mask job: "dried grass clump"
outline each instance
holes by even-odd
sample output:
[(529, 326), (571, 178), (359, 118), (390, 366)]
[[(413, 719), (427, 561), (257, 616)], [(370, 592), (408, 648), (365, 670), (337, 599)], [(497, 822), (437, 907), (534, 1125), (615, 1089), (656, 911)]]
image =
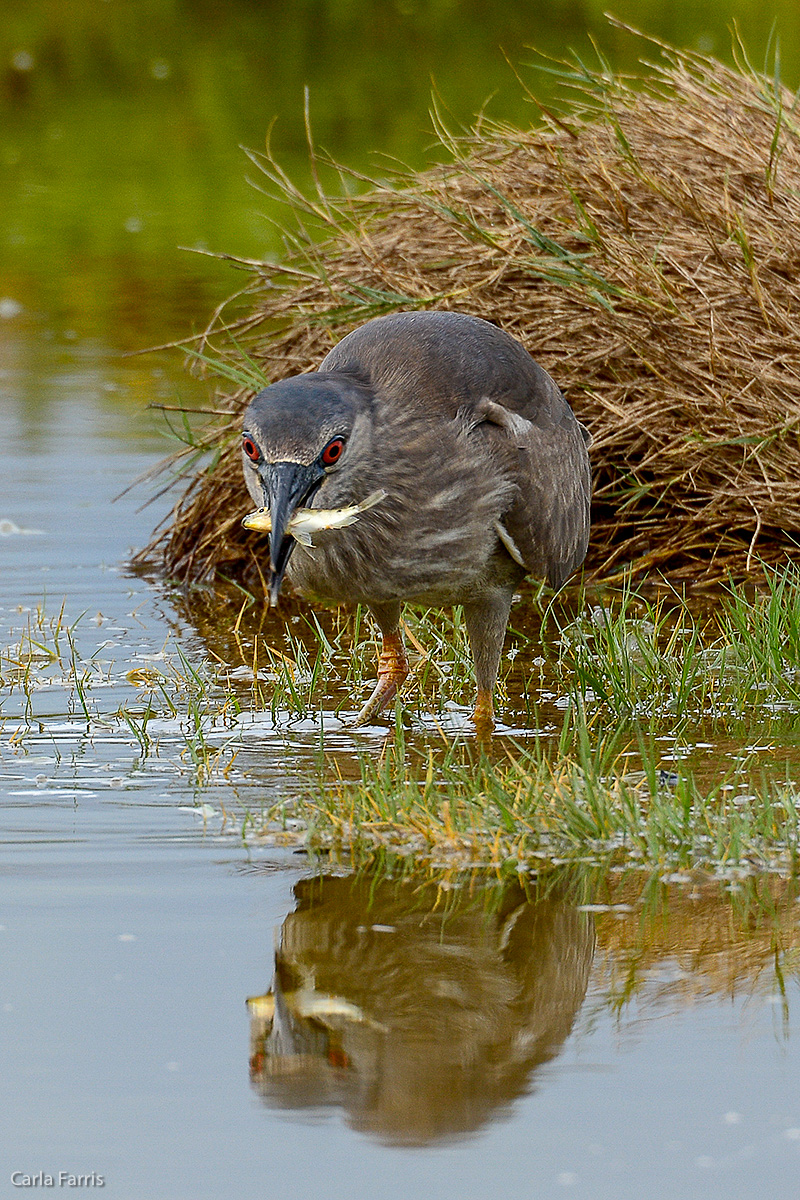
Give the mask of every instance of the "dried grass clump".
[[(426, 307), (459, 309), (487, 318), (516, 335), (557, 381), (594, 436), (595, 505), (588, 567), (606, 576), (625, 566), (708, 580), (748, 570), (756, 555), (772, 561), (800, 551), (800, 132), (792, 97), (777, 83), (752, 70), (741, 53), (737, 68), (658, 44), (659, 61), (639, 80), (577, 65), (561, 72), (571, 104), (559, 115), (540, 106), (540, 125), (529, 130), (482, 123), (469, 136), (453, 138), (435, 113), (437, 132), (450, 161), (418, 175), (397, 176), (355, 197), (302, 196), (268, 156), (252, 156), (294, 210), (300, 229), (280, 266), (251, 262), (250, 311), (226, 325), (219, 315), (202, 348), (244, 379), (258, 367), (268, 381), (314, 368), (335, 341), (364, 319), (393, 310)], [(235, 417), (248, 399), (248, 387), (238, 386), (208, 441), (222, 453), (213, 468), (195, 476), (173, 514), (170, 527), (151, 547), (171, 575), (187, 579), (256, 569), (250, 543), (238, 524), (249, 503), (242, 485)]]

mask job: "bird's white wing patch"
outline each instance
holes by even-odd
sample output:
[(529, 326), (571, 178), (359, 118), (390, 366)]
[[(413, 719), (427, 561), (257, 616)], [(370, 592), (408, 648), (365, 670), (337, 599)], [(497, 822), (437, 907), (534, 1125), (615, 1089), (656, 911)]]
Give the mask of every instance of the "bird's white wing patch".
[(513, 560), (519, 565), (527, 570), (527, 566), (523, 559), (522, 555), (514, 540), (502, 523), (499, 520), (495, 522), (495, 529), (503, 545)]

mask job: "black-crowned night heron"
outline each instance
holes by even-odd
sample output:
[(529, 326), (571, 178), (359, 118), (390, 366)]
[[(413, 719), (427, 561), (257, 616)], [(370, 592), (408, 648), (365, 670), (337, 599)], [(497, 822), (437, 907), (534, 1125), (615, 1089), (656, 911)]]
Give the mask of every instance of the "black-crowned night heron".
[(365, 724), (393, 697), (409, 671), (399, 626), (404, 601), (436, 606), (462, 604), (477, 677), (476, 727), (485, 730), (493, 725), (492, 697), (514, 589), (528, 573), (558, 589), (583, 561), (588, 543), (590, 491), (589, 438), (551, 378), (515, 339), (486, 321), (454, 312), (416, 312), (376, 318), (349, 334), (325, 357), (317, 371), (279, 381), (258, 393), (245, 412), (242, 443), (245, 478), (250, 495), (264, 513), (247, 520), (250, 528), (270, 529), (270, 602), (275, 605), (285, 572), (299, 592), (337, 602), (366, 604), (384, 637), (376, 687), (356, 720)]

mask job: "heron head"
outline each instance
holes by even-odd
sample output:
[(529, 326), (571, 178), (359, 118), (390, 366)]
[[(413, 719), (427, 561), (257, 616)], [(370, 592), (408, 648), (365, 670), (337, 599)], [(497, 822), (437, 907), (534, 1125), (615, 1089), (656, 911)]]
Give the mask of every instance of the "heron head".
[(280, 381), (259, 392), (251, 402), (244, 416), (242, 439), (242, 455), (245, 480), (251, 496), (258, 506), (269, 508), (271, 521), (269, 540), (271, 566), (269, 584), (270, 604), (276, 604), (285, 572), (296, 542), (287, 532), (288, 524), (297, 507), (310, 504), (317, 491), (328, 477), (347, 469), (353, 436), (358, 429), (358, 418), (369, 402), (364, 386), (337, 373), (311, 373)]

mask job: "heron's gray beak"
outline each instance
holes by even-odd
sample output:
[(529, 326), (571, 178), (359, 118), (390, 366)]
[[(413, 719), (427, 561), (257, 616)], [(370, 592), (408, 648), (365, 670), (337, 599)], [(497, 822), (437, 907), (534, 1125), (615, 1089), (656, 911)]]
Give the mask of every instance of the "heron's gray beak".
[(286, 531), (292, 515), (303, 502), (311, 499), (325, 476), (325, 472), (318, 463), (307, 464), (286, 461), (275, 463), (264, 463), (259, 470), (265, 505), (270, 508), (271, 528), (269, 538), (271, 569), (269, 583), (269, 594), (270, 606), (276, 606), (285, 571), (296, 542)]

